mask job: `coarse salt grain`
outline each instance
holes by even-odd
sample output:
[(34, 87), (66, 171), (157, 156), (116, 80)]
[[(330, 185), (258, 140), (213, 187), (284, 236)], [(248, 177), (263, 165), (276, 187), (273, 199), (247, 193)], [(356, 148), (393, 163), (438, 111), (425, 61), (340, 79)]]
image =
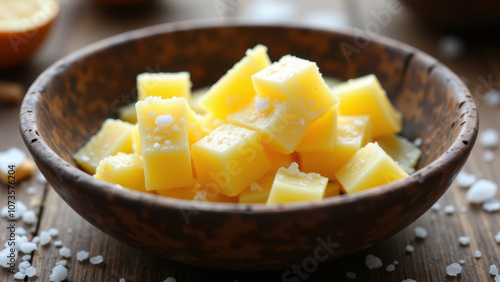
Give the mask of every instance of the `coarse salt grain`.
[[(12, 258), (8, 257), (12, 254), (10, 248), (3, 249), (5, 250), (0, 251), (0, 266), (4, 267), (5, 268), (10, 268), (10, 264), (9, 266), (10, 260)], [(18, 250), (16, 249), (14, 249), (14, 260), (17, 260)]]
[(166, 127), (170, 126), (173, 122), (174, 119), (173, 118), (171, 114), (166, 114), (168, 115), (160, 115), (155, 118), (155, 124), (160, 127)]
[(254, 104), (257, 111), (262, 112), (268, 110), (271, 106), (271, 105), (268, 99), (264, 98), (258, 98), (256, 99)]
[(406, 252), (409, 252), (410, 253), (414, 251), (414, 247), (410, 245), (406, 245), (406, 249), (405, 247)]
[(71, 251), (70, 249), (66, 247), (62, 247), (59, 251), (59, 254), (64, 257), (69, 258), (71, 255)]
[(162, 282), (176, 282), (176, 279), (172, 277), (169, 277)]
[(494, 281), (496, 282), (500, 282), (500, 275), (496, 275), (494, 278)]
[(32, 186), (30, 188), (29, 186), (26, 190), (27, 194), (31, 195), (36, 193), (37, 188)]
[(124, 278), (120, 278), (119, 282), (126, 282), (126, 280)]
[(395, 270), (395, 266), (393, 264), (389, 264), (386, 268), (386, 269), (387, 272), (391, 272)]
[(16, 227), (15, 234), (20, 235), (26, 235), (27, 231), (22, 227), (18, 227), (17, 229)]
[(26, 254), (28, 254), (32, 252), (37, 249), (36, 244), (34, 243), (29, 242), (25, 242), (20, 245), (20, 251)]
[(31, 264), (27, 261), (22, 261), (24, 262), (19, 263), (18, 267), (19, 271), (24, 270), (28, 269), (27, 268), (31, 266)]
[(103, 262), (103, 257), (100, 255), (96, 256), (95, 256), (91, 258), (90, 259), (90, 263), (95, 265), (99, 264)]
[(414, 232), (416, 237), (420, 239), (424, 239), (426, 238), (428, 234), (426, 229), (422, 227), (415, 227)]
[(456, 181), (457, 185), (461, 188), (468, 188), (472, 186), (477, 179), (475, 175), (467, 173), (468, 172), (461, 171), (457, 176)]
[(435, 211), (439, 211), (441, 208), (441, 204), (439, 203), (435, 203), (431, 208), (431, 210)]
[(494, 237), (495, 241), (500, 244), (500, 230)]
[(415, 146), (420, 147), (423, 143), (423, 139), (421, 137), (417, 137), (413, 142)]
[(160, 144), (157, 142), (155, 142), (153, 146), (154, 149), (158, 150), (160, 148)]
[(57, 265), (52, 269), (52, 273), (49, 277), (50, 281), (55, 282), (60, 282), (66, 279), (67, 277), (68, 270), (63, 266), (61, 265)]
[(30, 277), (34, 277), (36, 274), (36, 269), (34, 267), (30, 266), (31, 267), (28, 267), (25, 271), (26, 276)]
[(485, 148), (494, 148), (498, 146), (499, 140), (499, 135), (497, 131), (494, 129), (490, 128), (482, 131), (479, 136), (479, 141), (481, 145)]
[(461, 273), (462, 269), (462, 267), (457, 263), (452, 263), (446, 267), (446, 271), (449, 276), (456, 276)]
[(486, 201), (485, 201), (482, 206), (483, 210), (487, 211), (488, 212), (492, 212), (499, 211), (500, 209), (500, 202), (498, 199), (494, 198), (491, 199)]
[(48, 231), (48, 233), (51, 237), (55, 237), (58, 236), (59, 232), (58, 229), (54, 228), (50, 228)]
[(36, 177), (38, 182), (42, 184), (46, 184), (47, 182), (46, 178), (44, 177), (42, 173), (39, 172)]
[(494, 161), (495, 157), (495, 153), (493, 151), (489, 150), (488, 150), (483, 153), (483, 159), (485, 162), (490, 163)]
[(490, 89), (489, 91), (485, 93), (484, 98), (484, 100), (487, 106), (494, 107), (500, 106), (500, 91), (496, 89)]
[(454, 213), (455, 211), (455, 207), (452, 205), (446, 205), (444, 208), (444, 210), (445, 214), (450, 215)]
[(27, 224), (33, 224), (35, 223), (37, 218), (36, 217), (35, 212), (33, 210), (29, 210), (25, 212), (24, 212), (22, 216), (22, 220)]
[(58, 240), (59, 241), (54, 241), (53, 245), (56, 247), (62, 247), (63, 244), (62, 241)]
[(467, 192), (466, 197), (469, 203), (481, 203), (486, 201), (494, 197), (497, 192), (498, 186), (497, 188), (497, 184), (491, 181), (483, 179), (481, 179), (474, 183), (471, 187)]
[(465, 260), (459, 260), (459, 262), (461, 265), (465, 264)]
[(365, 265), (370, 269), (380, 268), (382, 266), (382, 262), (380, 258), (377, 257), (372, 255), (373, 254), (370, 254), (366, 256), (365, 261)]
[(16, 201), (15, 204), (15, 208), (13, 212), (10, 212), (8, 208), (8, 206), (4, 206), (2, 209), (1, 213), (2, 217), (7, 217), (10, 219), (14, 219), (16, 220), (22, 217), (25, 211), (26, 213), (27, 208), (22, 201)]
[(467, 246), (470, 242), (470, 238), (465, 236), (460, 236), (459, 239), (459, 243), (464, 246)]
[(357, 276), (356, 273), (352, 272), (347, 272), (346, 275), (347, 278), (355, 280), (353, 279), (356, 279)]
[(297, 163), (296, 162), (292, 162), (294, 163), (290, 164), (289, 168), (285, 168), (285, 171), (290, 175), (296, 175), (300, 173), (299, 167)]
[(31, 242), (37, 244), (40, 242), (40, 237), (38, 236), (34, 236)]
[(86, 260), (89, 256), (89, 252), (83, 250), (79, 251), (76, 255), (76, 257), (78, 261), (82, 261)]
[(489, 273), (492, 275), (496, 275), (494, 276), (498, 275), (498, 269), (496, 265), (491, 265), (489, 269)]
[(26, 276), (26, 274), (21, 272), (16, 272), (18, 273), (15, 273), (13, 277), (14, 279), (23, 280)]
[(479, 258), (478, 259), (482, 257), (482, 253), (478, 250), (476, 250), (474, 254), (475, 258)]

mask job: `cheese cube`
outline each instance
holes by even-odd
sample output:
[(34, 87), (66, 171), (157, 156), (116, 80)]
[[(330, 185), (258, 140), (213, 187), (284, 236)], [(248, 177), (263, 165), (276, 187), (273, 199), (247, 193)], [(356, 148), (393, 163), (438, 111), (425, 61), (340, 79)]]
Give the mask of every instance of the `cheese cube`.
[(190, 79), (190, 74), (187, 72), (178, 72), (176, 73), (143, 73), (138, 75), (137, 79), (138, 101), (142, 101), (147, 97), (153, 96), (165, 99), (176, 97), (189, 100), (190, 96), (190, 90), (192, 85)]
[(205, 114), (200, 117), (200, 122), (202, 129), (205, 134), (209, 134), (210, 132), (214, 130), (221, 125), (227, 123), (225, 119), (219, 119), (215, 117), (209, 113)]
[(292, 163), (297, 161), (295, 155), (293, 154), (283, 154), (267, 149), (265, 152), (270, 164), (270, 168), (268, 172), (266, 173), (271, 175), (274, 177), (279, 168), (284, 167), (289, 167)]
[(336, 139), (337, 130), (337, 126), (338, 106), (333, 107), (323, 115), (311, 123), (306, 132), (304, 137), (295, 151), (302, 152), (316, 152), (323, 151), (330, 152), (333, 150)]
[(281, 58), (279, 62), (275, 62), (270, 66), (252, 76), (253, 85), (259, 97), (283, 100), (290, 100), (298, 106), (310, 119), (314, 119), (324, 114), (333, 107), (338, 104), (338, 98), (333, 95), (331, 90), (327, 85), (323, 79), (316, 64), (312, 62), (292, 56), (288, 55)]
[(333, 88), (334, 94), (340, 99), (339, 110), (339, 115), (369, 115), (372, 125), (372, 134), (373, 139), (387, 135), (400, 132), (402, 128), (402, 115), (393, 106), (387, 96), (385, 90), (383, 90), (376, 76), (372, 74), (361, 78), (353, 79), (338, 85)]
[(340, 195), (340, 194), (343, 189), (339, 182), (337, 181), (331, 181), (329, 182), (328, 183), (325, 192), (325, 198), (330, 197), (332, 197)]
[(252, 84), (251, 76), (270, 65), (270, 60), (267, 54), (267, 47), (262, 45), (258, 45), (252, 49), (247, 50), (244, 58), (233, 66), (228, 72), (217, 81), (201, 99), (199, 102), (205, 109), (209, 113), (219, 119), (225, 119), (227, 115), (236, 112), (248, 104), (255, 95), (255, 91)]
[(345, 189), (349, 193), (357, 192), (385, 184), (407, 177), (409, 175), (376, 143), (369, 143), (357, 152), (343, 167), (339, 169), (335, 175), (340, 183)]
[(273, 183), (276, 175), (272, 174), (271, 175), (267, 174), (260, 179), (254, 183), (250, 185), (247, 189), (240, 193), (238, 197), (238, 203), (266, 203)]
[[(283, 101), (275, 100), (270, 102), (264, 98), (257, 98), (254, 103), (250, 103), (248, 106), (234, 114), (228, 115), (227, 119), (229, 123), (255, 130), (259, 132), (263, 144), (268, 148), (282, 154), (289, 154), (293, 152), (303, 137), (311, 121), (309, 117), (302, 112), (298, 106), (290, 101)], [(265, 107), (261, 107), (264, 103)]]
[(328, 184), (328, 179), (316, 173), (304, 173), (299, 171), (297, 163), (293, 163), (289, 168), (280, 168), (275, 177), (268, 199), (267, 204), (273, 204), (291, 202), (293, 202), (320, 200), (324, 197), (327, 184)]
[(409, 174), (413, 173), (415, 171), (415, 167), (421, 155), (421, 151), (414, 143), (409, 141), (405, 138), (400, 136), (394, 135), (388, 135), (375, 140), (386, 153), (390, 156)]
[(117, 155), (107, 157), (100, 161), (93, 178), (99, 179), (135, 190), (146, 192), (145, 185), (143, 163), (142, 158), (136, 153), (129, 154), (121, 153), (115, 154)]
[(371, 140), (371, 125), (369, 116), (338, 116), (337, 135), (333, 150), (334, 151), (312, 152), (300, 152), (299, 154), (301, 169), (306, 172), (317, 172), (323, 176), (328, 177), (331, 181), (335, 180), (335, 173), (343, 165), (360, 149)]
[(142, 156), (141, 138), (140, 136), (139, 125), (137, 124), (136, 123), (131, 132), (132, 136), (132, 144), (133, 152), (139, 154), (137, 155)]
[(187, 127), (188, 139), (190, 146), (198, 141), (203, 137), (208, 134), (205, 130), (202, 123), (201, 118), (202, 120), (202, 116), (193, 111), (187, 103), (186, 104), (186, 111)]
[(119, 118), (124, 121), (134, 124), (137, 123), (137, 118), (135, 106), (135, 102), (131, 104), (127, 105), (120, 108), (119, 111)]
[(270, 166), (262, 147), (258, 132), (229, 124), (225, 124), (220, 126), (191, 147), (193, 160), (198, 179), (203, 186), (207, 186), (220, 193), (232, 197), (237, 195), (261, 177), (269, 170)]
[(193, 184), (193, 178), (190, 149), (188, 140), (186, 99), (182, 98), (163, 99), (156, 97), (148, 97), (143, 101), (136, 102), (139, 128), (141, 137), (142, 154), (144, 162), (144, 169), (146, 185), (146, 190), (155, 190), (189, 186)]
[(127, 153), (133, 153), (132, 144), (132, 135), (131, 133), (134, 125), (120, 120), (108, 119), (103, 122), (101, 129), (80, 149), (73, 156), (76, 162), (87, 172), (91, 174), (95, 174), (95, 170), (101, 160), (109, 156), (115, 155), (120, 152)]

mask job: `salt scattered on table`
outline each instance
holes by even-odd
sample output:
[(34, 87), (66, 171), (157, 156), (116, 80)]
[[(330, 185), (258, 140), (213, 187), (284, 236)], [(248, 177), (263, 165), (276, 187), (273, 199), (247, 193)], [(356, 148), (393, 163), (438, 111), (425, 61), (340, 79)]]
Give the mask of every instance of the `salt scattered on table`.
[(27, 261), (31, 260), (31, 257), (33, 256), (29, 255), (23, 255), (21, 258), (22, 261)]
[(414, 232), (415, 232), (415, 236), (420, 239), (425, 239), (428, 235), (427, 230), (425, 228), (421, 227), (415, 227)]
[(34, 267), (30, 266), (31, 267), (28, 267), (25, 271), (26, 276), (31, 277), (35, 276), (36, 274), (36, 269)]
[(459, 260), (459, 262), (461, 265), (465, 264), (465, 260)]
[(485, 201), (482, 206), (483, 210), (484, 210), (488, 212), (492, 212), (499, 211), (500, 209), (500, 202), (498, 199), (495, 198)]
[(395, 266), (393, 264), (389, 264), (386, 268), (386, 269), (387, 272), (391, 272), (395, 270)]
[(76, 254), (76, 256), (78, 261), (82, 261), (87, 259), (89, 256), (89, 252), (82, 250), (80, 251)]
[(497, 192), (498, 186), (497, 188), (497, 184), (491, 181), (483, 179), (480, 179), (472, 185), (470, 189), (467, 192), (466, 197), (469, 203), (481, 203), (486, 201), (494, 197)]
[(500, 91), (496, 89), (490, 89), (489, 91), (485, 93), (484, 98), (484, 100), (487, 106), (494, 107), (500, 106)]
[(494, 276), (498, 275), (499, 271), (498, 273), (498, 269), (496, 265), (491, 265), (489, 269), (489, 273), (492, 275), (496, 275)]
[(20, 235), (26, 235), (27, 231), (22, 227), (17, 227), (15, 231), (15, 234)]
[(40, 237), (39, 236), (35, 236), (33, 237), (31, 242), (37, 244), (40, 242)]
[(444, 208), (444, 210), (445, 214), (450, 215), (454, 214), (455, 210), (455, 207), (452, 205), (446, 205)]
[(482, 257), (482, 253), (478, 250), (476, 250), (474, 256), (475, 254), (475, 258), (479, 258), (478, 259)]
[(26, 254), (28, 254), (32, 252), (37, 249), (37, 248), (35, 243), (27, 242), (25, 242), (20, 245), (20, 251), (21, 251)]
[(493, 128), (489, 128), (482, 131), (479, 135), (479, 141), (481, 145), (485, 148), (494, 148), (498, 146), (499, 140), (499, 136), (498, 132), (494, 129)]
[(22, 217), (22, 216), (27, 209), (27, 208), (22, 201), (17, 200), (15, 203), (15, 209), (13, 212), (9, 212), (8, 210), (8, 206), (6, 206), (2, 207), (1, 214), (1, 216), (7, 218), (7, 217), (10, 219), (16, 220)]
[(500, 282), (500, 275), (496, 275), (494, 278), (494, 281), (496, 282)]
[(90, 259), (90, 263), (95, 265), (99, 264), (103, 262), (103, 257), (100, 255), (96, 256), (95, 256), (91, 258)]
[(52, 239), (52, 238), (47, 231), (41, 231), (40, 236), (40, 245), (45, 245), (49, 244)]
[(407, 245), (405, 249), (407, 253), (408, 252), (410, 253), (414, 251), (414, 247), (410, 245)]
[(56, 265), (60, 265), (65, 266), (67, 265), (67, 260), (63, 260), (65, 259), (61, 260), (57, 262), (56, 261)]
[(36, 193), (37, 188), (32, 186), (28, 187), (26, 190), (27, 194), (31, 195)]
[(23, 280), (26, 276), (26, 274), (21, 272), (16, 272), (18, 273), (15, 273), (13, 277), (14, 279)]
[(66, 247), (62, 247), (59, 251), (59, 254), (64, 257), (69, 258), (71, 255), (71, 251), (70, 249)]
[(19, 271), (25, 270), (32, 265), (27, 261), (22, 261), (24, 262), (19, 263), (18, 268)]
[(59, 241), (56, 241), (52, 244), (56, 247), (62, 247), (63, 245), (62, 241), (58, 240)]
[(415, 146), (420, 147), (422, 145), (423, 141), (423, 139), (419, 137), (417, 137), (413, 142)]
[(464, 246), (467, 246), (470, 242), (470, 238), (465, 236), (460, 236), (459, 239), (460, 244)]
[(370, 254), (366, 256), (365, 261), (365, 265), (370, 269), (378, 268), (382, 266), (382, 262), (381, 259), (371, 254)]
[(461, 273), (462, 269), (462, 267), (457, 263), (452, 263), (446, 267), (446, 271), (447, 275), (452, 276), (456, 276)]
[(54, 228), (50, 228), (48, 231), (48, 233), (51, 237), (55, 237), (58, 236), (59, 232), (58, 229)]
[(63, 266), (61, 265), (57, 265), (52, 269), (52, 273), (49, 277), (50, 281), (55, 282), (60, 282), (66, 279), (67, 277), (68, 270)]
[(176, 282), (176, 279), (172, 277), (169, 277), (162, 282)]
[(431, 208), (431, 210), (435, 211), (439, 211), (441, 208), (441, 204), (439, 203), (435, 203)]
[(474, 183), (477, 179), (475, 175), (467, 173), (468, 172), (462, 171), (457, 175), (456, 181), (457, 185), (461, 188), (468, 188), (474, 184)]
[(356, 273), (352, 272), (347, 272), (346, 275), (347, 278), (355, 280), (353, 279), (356, 279), (357, 276)]
[(489, 150), (488, 150), (483, 153), (483, 159), (485, 162), (490, 163), (494, 161), (495, 157), (495, 153), (493, 151)]
[(25, 211), (22, 216), (22, 220), (27, 224), (32, 224), (36, 223), (37, 218), (36, 217), (35, 212), (32, 210), (27, 210), (29, 211)]

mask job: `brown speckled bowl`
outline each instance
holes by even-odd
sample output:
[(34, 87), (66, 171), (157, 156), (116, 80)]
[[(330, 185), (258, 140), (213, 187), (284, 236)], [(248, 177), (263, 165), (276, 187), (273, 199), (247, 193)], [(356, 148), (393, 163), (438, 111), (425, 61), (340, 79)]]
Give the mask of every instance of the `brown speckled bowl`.
[[(38, 166), (57, 193), (82, 217), (109, 235), (130, 245), (174, 261), (211, 268), (256, 270), (288, 268), (295, 264), (319, 262), (347, 255), (364, 249), (400, 231), (418, 218), (434, 204), (447, 189), (465, 162), (474, 144), (478, 128), (478, 120), (475, 103), (467, 89), (455, 74), (431, 57), (413, 48), (386, 38), (361, 38), (348, 33), (287, 26), (269, 26), (239, 23), (204, 22), (161, 25), (122, 34), (86, 47), (60, 60), (45, 71), (29, 89), (21, 110), (21, 131), (25, 142)], [(324, 75), (348, 79), (372, 73), (377, 75), (392, 101), (404, 115), (404, 129), (402, 134), (412, 140), (418, 137), (423, 138), (423, 152), (418, 171), (406, 179), (367, 191), (316, 202), (272, 206), (219, 203), (205, 204), (156, 196), (129, 190), (120, 190), (111, 184), (95, 179), (78, 168), (71, 156), (99, 129), (104, 118), (117, 117), (117, 108), (135, 99), (135, 76), (146, 71), (189, 71), (195, 88), (212, 84), (244, 55), (245, 50), (259, 43), (267, 45), (272, 61), (290, 53), (317, 62)]]

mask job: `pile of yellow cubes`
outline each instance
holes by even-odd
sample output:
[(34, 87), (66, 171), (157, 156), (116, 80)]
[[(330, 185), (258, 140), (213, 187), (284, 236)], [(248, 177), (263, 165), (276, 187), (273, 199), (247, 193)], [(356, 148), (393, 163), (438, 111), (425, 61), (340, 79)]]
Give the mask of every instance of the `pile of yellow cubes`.
[(176, 198), (215, 202), (264, 203), (271, 204), (290, 202), (320, 200), (324, 198), (369, 189), (407, 176), (412, 173), (421, 153), (413, 143), (397, 135), (402, 129), (402, 117), (390, 102), (375, 75), (370, 75), (331, 86), (327, 85), (318, 68), (316, 63), (289, 55), (284, 56), (277, 62), (271, 63), (265, 46), (257, 45), (201, 96), (192, 94), (190, 76), (188, 72), (168, 73), (144, 73), (137, 76), (138, 102), (123, 108), (118, 119), (105, 119), (100, 131), (73, 156), (80, 167), (97, 178), (131, 189)]

